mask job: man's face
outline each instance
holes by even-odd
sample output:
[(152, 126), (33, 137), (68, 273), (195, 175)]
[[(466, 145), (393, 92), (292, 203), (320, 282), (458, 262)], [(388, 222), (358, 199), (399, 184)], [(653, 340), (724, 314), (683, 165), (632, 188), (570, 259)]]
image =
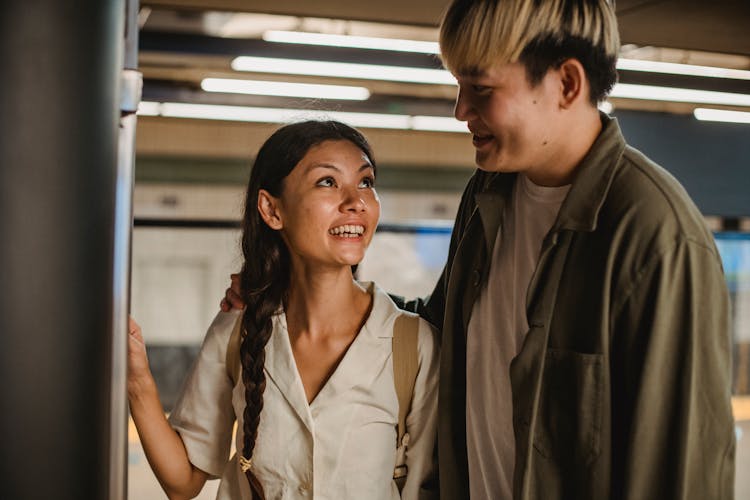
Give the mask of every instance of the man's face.
[(473, 142), (476, 152), (476, 163), (482, 170), (497, 172), (528, 172), (542, 171), (553, 164), (560, 134), (556, 133), (558, 122), (558, 97), (561, 89), (552, 72), (548, 72), (540, 83), (533, 87), (529, 84), (524, 66), (520, 63), (497, 64), (482, 72), (457, 76), (459, 88), (454, 114), (458, 120), (466, 121), (469, 129), (473, 135)]

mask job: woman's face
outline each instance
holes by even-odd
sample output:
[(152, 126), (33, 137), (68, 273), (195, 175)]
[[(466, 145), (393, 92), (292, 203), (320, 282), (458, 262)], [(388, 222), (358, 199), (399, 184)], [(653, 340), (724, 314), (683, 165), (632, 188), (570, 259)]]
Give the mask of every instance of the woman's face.
[[(281, 195), (277, 199), (262, 189), (259, 199), (259, 209), (265, 221), (271, 228), (279, 230), (290, 251), (293, 261), (300, 259), (306, 266), (352, 266), (361, 261), (374, 233), (380, 214), (380, 202), (374, 187), (374, 169), (366, 154), (354, 144), (345, 140), (326, 141), (311, 148), (284, 180)], [(264, 209), (264, 205), (272, 209), (271, 215)]]

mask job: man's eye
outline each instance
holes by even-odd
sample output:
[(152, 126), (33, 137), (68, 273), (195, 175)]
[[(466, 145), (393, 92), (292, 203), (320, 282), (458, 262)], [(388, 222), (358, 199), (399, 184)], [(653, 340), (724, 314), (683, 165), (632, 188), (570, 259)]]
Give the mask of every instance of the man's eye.
[(316, 186), (325, 187), (331, 187), (335, 186), (335, 182), (333, 178), (329, 177), (327, 177), (320, 180), (316, 183)]
[(359, 187), (362, 188), (373, 188), (375, 184), (375, 182), (374, 178), (370, 177), (366, 177), (360, 181), (360, 183)]
[(489, 91), (489, 87), (481, 85), (476, 85), (476, 84), (471, 86), (472, 90), (476, 93), (481, 94), (485, 93)]

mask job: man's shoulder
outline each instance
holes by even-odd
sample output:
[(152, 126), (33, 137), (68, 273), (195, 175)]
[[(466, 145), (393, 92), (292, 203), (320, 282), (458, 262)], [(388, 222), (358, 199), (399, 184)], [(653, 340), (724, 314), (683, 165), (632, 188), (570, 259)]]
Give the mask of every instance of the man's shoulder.
[(685, 189), (677, 179), (665, 169), (634, 148), (627, 146), (623, 153), (617, 173), (613, 178), (605, 206), (611, 216), (647, 229), (679, 239), (683, 238), (702, 240), (710, 237), (701, 213)]

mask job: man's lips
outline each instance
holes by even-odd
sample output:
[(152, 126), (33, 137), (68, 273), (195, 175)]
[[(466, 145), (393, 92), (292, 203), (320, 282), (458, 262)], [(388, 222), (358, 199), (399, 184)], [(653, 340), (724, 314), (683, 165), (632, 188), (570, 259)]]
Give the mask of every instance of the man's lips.
[(474, 133), (472, 137), (472, 142), (475, 148), (480, 148), (487, 144), (493, 140), (493, 135), (483, 135)]

